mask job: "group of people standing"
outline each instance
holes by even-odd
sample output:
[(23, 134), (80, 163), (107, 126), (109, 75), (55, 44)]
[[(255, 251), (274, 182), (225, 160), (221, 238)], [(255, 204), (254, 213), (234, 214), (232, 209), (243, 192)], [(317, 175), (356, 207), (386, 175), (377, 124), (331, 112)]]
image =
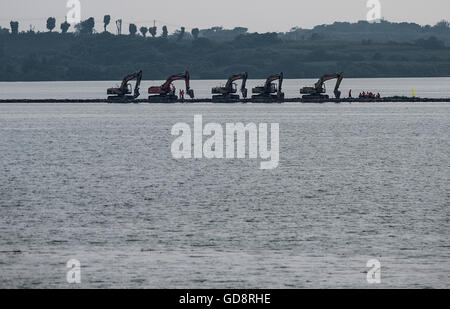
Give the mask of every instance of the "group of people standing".
[[(184, 100), (185, 91), (182, 89), (180, 89), (179, 92), (179, 96), (181, 100)], [(176, 89), (174, 85), (172, 83), (171, 88), (171, 95), (176, 95)]]
[[(359, 98), (377, 98), (377, 99), (381, 98), (381, 97), (380, 93), (375, 94), (375, 93), (367, 91), (369, 92), (367, 92), (363, 91), (363, 92), (359, 94)], [(349, 98), (352, 98), (352, 91), (350, 88), (349, 93)]]
[(377, 98), (377, 99), (381, 98), (381, 97), (380, 93), (374, 94), (376, 93), (371, 92), (367, 91), (369, 92), (363, 92), (359, 94), (359, 98)]

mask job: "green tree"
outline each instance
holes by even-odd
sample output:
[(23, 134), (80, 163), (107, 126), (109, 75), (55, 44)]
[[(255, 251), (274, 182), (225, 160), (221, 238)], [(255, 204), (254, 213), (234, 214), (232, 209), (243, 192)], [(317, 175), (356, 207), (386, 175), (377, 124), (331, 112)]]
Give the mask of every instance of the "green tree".
[(93, 17), (91, 17), (84, 21), (83, 21), (75, 26), (76, 29), (78, 33), (83, 34), (92, 34), (94, 30), (95, 25), (95, 21)]
[(168, 35), (168, 30), (166, 26), (163, 26), (162, 31), (162, 35), (160, 36), (164, 39), (167, 39)]
[(426, 39), (420, 39), (416, 41), (416, 44), (425, 48), (430, 49), (436, 49), (445, 48), (445, 43), (442, 41), (441, 41), (434, 36), (433, 36)]
[(147, 31), (148, 33), (148, 28), (146, 27), (140, 27), (140, 31), (143, 37), (146, 37)]
[(311, 34), (310, 40), (313, 41), (317, 41), (322, 39), (322, 35), (318, 33), (315, 32)]
[(69, 28), (70, 28), (70, 24), (66, 21), (65, 22), (61, 24), (60, 29), (61, 27), (62, 34), (63, 34), (67, 33)]
[(194, 40), (197, 40), (200, 32), (198, 28), (193, 28), (191, 31), (192, 37), (193, 35)]
[(436, 24), (436, 27), (441, 28), (447, 29), (450, 28), (450, 24), (449, 21), (445, 20), (442, 20)]
[(104, 32), (107, 32), (107, 27), (110, 23), (111, 19), (110, 15), (105, 15), (104, 18), (103, 23), (104, 21)]
[(180, 41), (182, 40), (185, 34), (185, 27), (181, 27), (181, 31), (180, 29), (177, 39), (179, 41)]
[[(9, 34), (9, 30), (5, 28), (0, 27), (0, 35), (7, 34)], [(3, 49), (0, 49), (0, 53), (4, 52), (3, 51)]]
[(47, 19), (47, 23), (46, 26), (49, 31), (50, 32), (54, 31), (53, 30), (56, 26), (56, 19), (54, 17), (50, 17)]
[(137, 32), (137, 28), (135, 24), (131, 23), (129, 26), (129, 32), (131, 36), (134, 36)]
[(16, 21), (12, 21), (10, 22), (11, 32), (13, 34), (18, 34), (19, 24), (20, 23)]
[(149, 32), (152, 36), (154, 38), (156, 36), (157, 32), (157, 28), (158, 27), (154, 26), (149, 28)]
[(235, 32), (239, 34), (244, 34), (248, 32), (248, 28), (244, 27), (235, 27), (233, 30), (233, 32)]

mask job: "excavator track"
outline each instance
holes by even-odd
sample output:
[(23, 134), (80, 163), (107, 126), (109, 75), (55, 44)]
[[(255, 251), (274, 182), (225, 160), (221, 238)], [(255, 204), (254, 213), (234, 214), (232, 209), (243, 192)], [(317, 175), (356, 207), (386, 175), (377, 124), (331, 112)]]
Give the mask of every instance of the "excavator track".
[(212, 97), (212, 102), (215, 103), (238, 103), (241, 101), (239, 95), (216, 95)]
[(254, 103), (282, 103), (284, 100), (284, 96), (283, 94), (280, 98), (276, 95), (268, 95), (270, 96), (264, 95), (253, 95), (251, 98), (251, 102)]
[(149, 96), (148, 98), (148, 102), (151, 103), (177, 103), (178, 101), (178, 96), (174, 95), (155, 95), (153, 96)]
[(329, 95), (323, 95), (320, 94), (316, 95), (304, 95), (302, 98), (303, 100), (308, 101), (314, 102), (315, 101), (320, 101), (327, 100), (329, 99)]
[(123, 97), (117, 96), (110, 96), (107, 98), (107, 102), (110, 103), (118, 103), (127, 104), (134, 103), (138, 103), (138, 101), (133, 97), (135, 96), (127, 96)]

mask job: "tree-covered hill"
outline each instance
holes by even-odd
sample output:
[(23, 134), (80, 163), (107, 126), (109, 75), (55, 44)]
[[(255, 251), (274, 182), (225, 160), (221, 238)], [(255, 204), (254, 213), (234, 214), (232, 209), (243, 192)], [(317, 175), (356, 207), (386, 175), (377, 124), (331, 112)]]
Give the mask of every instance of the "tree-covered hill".
[(448, 21), (442, 21), (433, 26), (428, 25), (423, 26), (413, 23), (392, 23), (384, 20), (377, 23), (369, 23), (366, 21), (360, 21), (356, 23), (340, 22), (336, 22), (330, 25), (321, 25), (317, 26), (312, 29), (308, 29), (294, 28), (290, 31), (281, 35), (282, 38), (288, 40), (302, 40), (306, 39), (327, 40), (355, 41), (370, 40), (376, 42), (394, 42), (409, 43), (428, 38), (432, 36), (444, 42), (445, 44), (450, 45), (450, 29)]
[[(140, 35), (114, 35), (107, 32), (93, 34), (85, 31), (63, 33), (50, 32), (44, 33), (0, 31), (0, 81), (69, 80), (118, 80), (128, 73), (143, 69), (145, 79), (163, 79), (171, 74), (186, 70), (190, 71), (193, 78), (200, 79), (223, 79), (238, 72), (248, 71), (250, 78), (264, 78), (271, 74), (283, 71), (287, 78), (315, 78), (325, 73), (344, 71), (347, 77), (407, 77), (450, 76), (450, 48), (442, 38), (446, 36), (448, 26), (442, 26), (442, 35), (423, 35), (413, 40), (398, 42), (382, 40), (374, 40), (370, 37), (361, 40), (341, 39), (331, 35), (339, 27), (335, 24), (314, 36), (292, 39), (287, 34), (281, 35), (279, 33), (249, 34), (245, 28), (238, 28), (227, 31), (227, 39), (208, 38), (207, 32), (201, 30), (195, 33), (179, 32), (172, 35), (144, 37)], [(225, 30), (215, 29), (216, 34)], [(303, 30), (293, 29), (291, 33)]]

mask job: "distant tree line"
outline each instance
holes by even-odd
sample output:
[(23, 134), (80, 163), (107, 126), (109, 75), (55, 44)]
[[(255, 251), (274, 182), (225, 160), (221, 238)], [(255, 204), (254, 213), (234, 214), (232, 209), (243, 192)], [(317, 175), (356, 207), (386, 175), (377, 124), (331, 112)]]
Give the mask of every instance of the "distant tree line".
[[(379, 23), (369, 23), (366, 21), (360, 21), (356, 23), (340, 22), (336, 22), (330, 25), (321, 25), (317, 26), (312, 29), (303, 29), (298, 27), (294, 27), (288, 32), (277, 33), (277, 37), (283, 40), (287, 40), (302, 41), (307, 40), (316, 41), (325, 40), (358, 41), (366, 40), (377, 42), (410, 42), (427, 38), (433, 36), (442, 41), (446, 44), (450, 46), (450, 26), (449, 22), (444, 20), (439, 22), (433, 26), (428, 25), (424, 26), (413, 23), (393, 23), (383, 20)], [(217, 26), (207, 29), (194, 28), (187, 32), (185, 27), (181, 27), (170, 35), (166, 26), (162, 26), (158, 35), (159, 29), (155, 26), (148, 27), (144, 25), (139, 27), (136, 24), (130, 23), (128, 29), (130, 36), (134, 36), (139, 33), (143, 37), (147, 37), (147, 33), (153, 38), (159, 37), (164, 39), (187, 40), (195, 40), (199, 38), (204, 38), (216, 41), (230, 41), (241, 35), (249, 34), (247, 28), (241, 27), (236, 27), (233, 29), (226, 29)], [(95, 19), (91, 17), (74, 26), (73, 31), (78, 34), (95, 34)], [(0, 28), (0, 34), (19, 34), (19, 23), (16, 21), (11, 21), (9, 30)], [(50, 16), (47, 20), (47, 28), (51, 33), (56, 27), (56, 19)], [(65, 21), (60, 24), (61, 34), (67, 34), (72, 26)], [(103, 21), (104, 32), (108, 32), (108, 27), (111, 22), (111, 15), (105, 15)]]
[[(128, 28), (130, 36), (135, 36), (139, 31), (142, 36), (146, 37), (148, 32), (151, 36), (151, 37), (156, 38), (158, 29), (156, 26), (147, 27), (145, 26), (137, 27), (136, 24), (130, 23)], [(75, 34), (95, 34), (95, 19), (91, 17), (74, 26)], [(0, 28), (0, 34), (5, 34), (10, 33), (15, 35), (19, 34), (19, 22), (15, 21), (10, 21), (10, 29)], [(175, 39), (180, 40), (186, 37), (186, 27), (182, 27), (172, 35)], [(53, 17), (49, 17), (46, 24), (46, 28), (51, 32), (56, 28), (56, 19)], [(108, 32), (107, 29), (111, 22), (111, 15), (105, 15), (103, 21), (104, 33)], [(60, 26), (61, 34), (67, 34), (71, 26), (66, 20)], [(193, 28), (189, 37), (195, 39), (199, 37), (201, 31), (197, 28)], [(163, 26), (161, 31), (160, 38), (169, 38), (169, 34), (167, 26)], [(35, 33), (31, 29), (28, 33)]]
[[(189, 70), (194, 78), (211, 79), (224, 79), (233, 74), (247, 71), (251, 78), (264, 78), (271, 74), (283, 71), (287, 78), (315, 78), (327, 73), (344, 71), (347, 77), (383, 77), (450, 76), (449, 22), (441, 22), (434, 26), (422, 27), (414, 24), (382, 22), (378, 24), (363, 22), (353, 24), (341, 23), (320, 26), (307, 30), (296, 28), (286, 33), (249, 33), (247, 28), (224, 29), (218, 26), (208, 29), (195, 28), (188, 31), (184, 26), (169, 35), (166, 25), (159, 30), (156, 26), (148, 27), (128, 24), (129, 35), (115, 35), (108, 31), (113, 23), (110, 16), (106, 15), (103, 20), (103, 31), (95, 32), (95, 18), (88, 18), (77, 25), (69, 32), (71, 25), (65, 21), (60, 24), (60, 32), (56, 31), (58, 22), (52, 16), (46, 20), (47, 32), (19, 31), (19, 23), (11, 20), (10, 29), (0, 29), (0, 62), (2, 66), (0, 81), (59, 80), (119, 80), (128, 73), (142, 69), (146, 79), (163, 79), (174, 73)], [(385, 34), (384, 39), (379, 39), (380, 32)], [(403, 39), (393, 40), (397, 35), (401, 35)]]

